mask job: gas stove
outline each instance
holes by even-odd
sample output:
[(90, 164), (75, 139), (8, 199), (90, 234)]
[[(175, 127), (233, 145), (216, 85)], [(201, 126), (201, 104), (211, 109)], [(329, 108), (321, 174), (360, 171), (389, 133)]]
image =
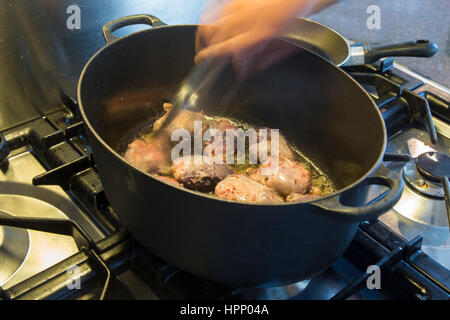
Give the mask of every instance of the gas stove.
[[(105, 195), (84, 132), (84, 124), (79, 118), (76, 99), (67, 97), (59, 110), (2, 132), (0, 144), (0, 157), (5, 158), (0, 165), (0, 299), (255, 299), (448, 299), (450, 291), (450, 244), (448, 215), (444, 198), (444, 186), (436, 178), (448, 173), (450, 142), (449, 90), (397, 64), (391, 59), (386, 59), (377, 64), (344, 69), (369, 92), (381, 110), (386, 123), (389, 138), (384, 165), (404, 176), (405, 186), (401, 200), (388, 212), (375, 221), (368, 221), (360, 225), (355, 237), (345, 254), (329, 268), (314, 278), (287, 286), (250, 288), (226, 286), (195, 277), (162, 260), (141, 246), (121, 225)], [(376, 265), (381, 269), (381, 288), (370, 289), (365, 285), (371, 275), (367, 268)], [(385, 191), (380, 187), (372, 187), (369, 201)]]

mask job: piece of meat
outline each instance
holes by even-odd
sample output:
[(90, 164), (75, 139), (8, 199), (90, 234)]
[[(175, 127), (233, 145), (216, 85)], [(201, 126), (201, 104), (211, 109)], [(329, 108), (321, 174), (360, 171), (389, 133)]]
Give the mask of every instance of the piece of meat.
[[(164, 130), (169, 136), (177, 129), (186, 129), (191, 135), (194, 131), (194, 122), (197, 121), (201, 122), (202, 128), (202, 132), (207, 128), (207, 122), (202, 113), (189, 110), (180, 110), (178, 114), (167, 124)], [(159, 130), (164, 122), (167, 118), (173, 107), (173, 105), (169, 103), (164, 103), (163, 107), (166, 112), (162, 117), (155, 121), (153, 125), (153, 131)]]
[[(220, 163), (219, 160), (221, 160), (221, 163), (227, 163), (226, 158), (227, 143), (225, 139), (224, 139), (220, 141), (218, 140), (214, 140), (211, 142), (205, 143), (205, 146), (203, 152), (204, 155), (215, 159)], [(228, 143), (232, 149), (228, 149), (233, 151), (234, 154), (233, 145), (229, 143)]]
[(286, 198), (286, 202), (290, 202), (288, 203), (295, 202), (305, 202), (314, 200), (319, 198), (320, 196), (321, 195), (308, 194), (290, 193)]
[[(271, 151), (271, 138), (270, 129), (266, 128), (257, 129), (257, 143), (251, 144), (249, 147), (249, 155), (255, 159), (258, 159), (258, 163), (263, 163), (267, 161), (270, 156), (272, 156)], [(279, 134), (279, 140), (278, 138), (279, 146), (279, 157), (280, 159), (284, 158), (292, 160), (294, 159), (294, 154), (286, 139), (285, 139), (283, 135)], [(260, 137), (260, 130), (265, 129), (267, 130), (267, 137)], [(266, 150), (263, 148), (267, 148), (267, 152), (263, 152), (262, 156), (259, 155), (259, 149)]]
[(208, 121), (208, 124), (209, 128), (217, 129), (221, 131), (224, 136), (227, 130), (236, 130), (237, 128), (229, 119), (225, 118), (218, 118)]
[(169, 113), (173, 106), (171, 103), (163, 103), (163, 108), (166, 112), (164, 115), (157, 120), (155, 122), (153, 126), (153, 130), (159, 130), (165, 120), (168, 116)]
[(284, 203), (283, 199), (275, 192), (269, 188), (243, 175), (239, 175), (233, 174), (218, 183), (215, 189), (215, 194), (219, 197), (224, 199), (255, 203), (264, 204), (275, 204)]
[(291, 193), (297, 193), (304, 194), (310, 189), (311, 181), (311, 172), (298, 162), (287, 159), (278, 159), (275, 157), (271, 157), (268, 161), (252, 172), (250, 172), (250, 178), (261, 183), (274, 190), (280, 195), (285, 196)]
[(137, 139), (128, 145), (128, 147), (124, 155), (125, 160), (134, 166), (146, 172), (151, 173), (170, 174), (170, 149), (162, 142), (156, 140), (149, 143), (144, 142), (143, 140)]
[(172, 177), (166, 176), (157, 175), (157, 177), (161, 180), (165, 182), (173, 185), (176, 186), (182, 187), (183, 185), (179, 183), (176, 179)]
[(316, 187), (312, 186), (311, 186), (307, 194), (294, 193), (290, 193), (286, 198), (286, 202), (305, 202), (314, 200), (319, 198), (323, 195), (320, 189)]
[(321, 190), (317, 187), (311, 186), (309, 191), (308, 193), (312, 195), (321, 196), (322, 194)]
[[(234, 159), (234, 155), (236, 151), (236, 143), (235, 139), (237, 136), (236, 129), (238, 129), (229, 119), (223, 118), (219, 118), (208, 121), (208, 129), (211, 130), (211, 141), (205, 141), (203, 154), (216, 159), (218, 161), (221, 153), (222, 156), (222, 162), (230, 164)], [(214, 130), (220, 131), (221, 135), (221, 140), (216, 138), (216, 133)], [(227, 161), (227, 150), (230, 154), (230, 161)], [(227, 134), (233, 139), (227, 139)]]
[(279, 150), (280, 158), (284, 158), (292, 160), (295, 158), (294, 154), (286, 139), (280, 133), (279, 138)]
[(172, 168), (173, 174), (176, 180), (183, 184), (186, 188), (206, 192), (212, 191), (218, 182), (233, 172), (226, 164), (218, 164), (210, 157), (198, 155), (193, 156), (184, 156), (177, 159), (173, 162)]
[[(228, 139), (224, 135), (221, 140), (212, 138), (212, 141), (205, 142), (204, 146), (203, 155), (211, 157), (217, 160), (222, 159), (222, 163), (232, 164), (234, 162), (234, 158), (236, 151), (236, 144), (234, 139)], [(229, 160), (227, 160), (227, 151), (229, 154)], [(220, 159), (220, 154), (222, 156)]]

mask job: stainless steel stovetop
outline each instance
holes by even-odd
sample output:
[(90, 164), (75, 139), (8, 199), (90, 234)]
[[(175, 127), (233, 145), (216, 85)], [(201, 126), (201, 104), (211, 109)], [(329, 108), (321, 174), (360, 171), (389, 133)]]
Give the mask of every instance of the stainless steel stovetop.
[[(101, 182), (96, 175), (83, 134), (82, 125), (76, 116), (76, 101), (69, 99), (66, 108), (4, 132), (5, 138), (11, 150), (9, 157), (0, 167), (0, 211), (15, 217), (51, 218), (75, 221), (88, 236), (91, 246), (81, 248), (75, 238), (44, 228), (40, 231), (0, 226), (0, 298), (8, 299), (53, 298), (96, 298), (110, 286), (108, 297), (148, 299), (167, 298), (198, 298), (213, 299), (222, 297), (270, 299), (329, 299), (336, 296), (353, 299), (395, 299), (403, 296), (389, 290), (372, 291), (365, 288), (353, 292), (350, 288), (365, 270), (366, 261), (355, 258), (362, 243), (366, 243), (369, 258), (384, 260), (399, 257), (398, 251), (414, 251), (420, 262), (409, 254), (396, 262), (398, 278), (413, 279), (425, 276), (422, 292), (413, 297), (441, 298), (448, 296), (450, 259), (450, 234), (441, 185), (422, 178), (412, 182), (406, 178), (414, 175), (415, 167), (414, 158), (427, 151), (436, 151), (450, 155), (450, 124), (433, 114), (433, 120), (437, 133), (437, 143), (433, 144), (422, 120), (408, 121), (391, 129), (386, 153), (411, 155), (410, 162), (386, 161), (386, 166), (401, 173), (405, 178), (405, 188), (401, 199), (393, 209), (380, 217), (378, 223), (361, 227), (347, 254), (319, 276), (291, 286), (272, 288), (232, 288), (210, 283), (187, 274), (153, 256), (132, 239), (120, 226), (102, 191)], [(432, 95), (446, 101), (448, 113), (449, 90), (398, 65), (387, 67), (388, 61), (383, 61), (384, 65), (364, 67), (369, 69), (349, 70), (350, 74), (355, 71), (390, 75), (390, 79), (400, 81), (404, 89), (420, 96)], [(375, 238), (370, 232), (385, 227), (389, 230), (389, 245), (376, 238), (371, 245), (367, 245), (367, 233)], [(368, 89), (383, 110), (397, 98), (403, 97), (400, 92), (382, 103), (376, 88)], [(429, 267), (431, 258), (431, 270), (411, 277), (407, 268), (421, 269), (420, 264), (426, 261)], [(92, 285), (90, 278), (100, 277), (99, 265), (108, 272)], [(74, 285), (79, 277), (83, 278), (83, 291)], [(401, 250), (390, 250), (390, 245), (404, 243)], [(371, 196), (375, 196), (384, 190), (374, 187)]]
[[(413, 159), (406, 164), (393, 162), (385, 164), (389, 169), (401, 172), (405, 182), (405, 187), (401, 198), (394, 208), (379, 218), (383, 222), (393, 230), (407, 239), (411, 239), (419, 234), (423, 235), (422, 250), (450, 270), (450, 241), (449, 222), (445, 206), (442, 184), (431, 181), (416, 173), (415, 159), (423, 153), (435, 151), (450, 155), (450, 125), (438, 117), (433, 116), (433, 120), (438, 136), (437, 143), (433, 145), (429, 135), (420, 122), (412, 125), (389, 138), (386, 152), (393, 153), (409, 154)], [(450, 97), (449, 90), (439, 84), (417, 74), (400, 65), (396, 65), (397, 69), (425, 82), (413, 91), (419, 94), (425, 95), (430, 93), (440, 97), (449, 103)], [(417, 179), (410, 179), (411, 175)]]

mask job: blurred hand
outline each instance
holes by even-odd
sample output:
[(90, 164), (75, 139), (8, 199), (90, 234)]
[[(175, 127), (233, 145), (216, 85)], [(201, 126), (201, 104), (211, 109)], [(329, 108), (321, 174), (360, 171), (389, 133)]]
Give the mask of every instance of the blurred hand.
[(305, 17), (336, 0), (230, 0), (222, 8), (214, 7), (206, 11), (202, 18), (202, 23), (211, 24), (218, 28), (213, 28), (206, 26), (201, 26), (198, 31), (196, 61), (210, 57), (231, 57), (238, 77), (243, 78), (253, 71), (263, 69), (278, 60), (288, 55), (292, 50), (292, 45), (285, 45), (273, 40), (288, 24), (291, 18), (299, 15)]

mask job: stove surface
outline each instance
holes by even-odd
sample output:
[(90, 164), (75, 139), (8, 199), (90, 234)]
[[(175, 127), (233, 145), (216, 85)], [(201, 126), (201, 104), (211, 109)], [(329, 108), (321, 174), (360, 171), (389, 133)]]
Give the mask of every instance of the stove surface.
[[(410, 240), (414, 237), (420, 234), (423, 236), (422, 250), (442, 264), (448, 269), (450, 269), (450, 236), (444, 198), (442, 191), (442, 186), (429, 181), (421, 187), (427, 190), (435, 188), (440, 191), (440, 196), (432, 197), (418, 191), (412, 185), (406, 178), (404, 190), (400, 200), (393, 209), (381, 216), (379, 219), (403, 237)], [(432, 150), (446, 153), (450, 153), (450, 139), (442, 135), (438, 135), (438, 143), (432, 146), (427, 134), (423, 130), (416, 128), (410, 128), (410, 129), (395, 136), (388, 142), (387, 152), (398, 153), (405, 153), (409, 154), (414, 158), (423, 153)], [(397, 163), (387, 163), (386, 166), (390, 169), (399, 172), (404, 177), (408, 175), (410, 171), (415, 171), (415, 164), (413, 159), (404, 166)], [(419, 181), (416, 185), (423, 184)]]
[[(398, 172), (404, 177), (405, 185), (402, 197), (392, 210), (378, 218), (400, 235), (410, 240), (419, 234), (423, 236), (422, 250), (435, 259), (449, 270), (450, 268), (450, 241), (449, 222), (446, 211), (443, 188), (440, 182), (433, 181), (416, 172), (416, 160), (426, 152), (438, 152), (448, 156), (450, 152), (450, 124), (444, 121), (438, 114), (433, 114), (433, 120), (437, 133), (437, 143), (433, 144), (427, 131), (421, 123), (414, 123), (401, 130), (389, 138), (386, 152), (406, 154), (410, 155), (412, 160), (405, 164), (390, 162), (385, 165), (390, 169)], [(450, 97), (449, 90), (441, 85), (415, 73), (400, 65), (396, 65), (397, 69), (425, 82), (413, 91), (423, 97), (430, 93), (439, 97), (448, 104)], [(441, 166), (449, 166), (448, 161)], [(450, 175), (450, 171), (446, 174)]]
[[(449, 295), (450, 244), (448, 223), (443, 200), (438, 184), (419, 181), (419, 188), (406, 180), (415, 168), (414, 158), (427, 151), (450, 152), (450, 125), (441, 118), (432, 116), (437, 133), (434, 137), (425, 113), (417, 111), (412, 122), (405, 112), (414, 103), (426, 101), (421, 96), (429, 92), (448, 100), (448, 89), (437, 86), (399, 66), (393, 68), (387, 63), (377, 67), (366, 66), (349, 72), (371, 93), (384, 115), (389, 135), (386, 153), (408, 155), (411, 161), (385, 161), (383, 165), (405, 177), (405, 188), (401, 200), (378, 220), (361, 225), (347, 252), (326, 271), (309, 280), (287, 286), (266, 288), (238, 288), (211, 283), (188, 274), (163, 261), (137, 243), (121, 226), (105, 196), (84, 136), (83, 125), (75, 115), (76, 104), (2, 133), (12, 151), (8, 159), (0, 165), (0, 217), (35, 217), (74, 221), (84, 233), (85, 246), (80, 246), (80, 240), (65, 232), (45, 232), (0, 225), (0, 262), (5, 266), (0, 273), (0, 298), (11, 299), (96, 299), (106, 297), (110, 299), (361, 299), (443, 299)], [(376, 264), (393, 279), (383, 284), (382, 290), (370, 290), (364, 287), (368, 276), (367, 267)], [(361, 72), (382, 74), (390, 79), (381, 90), (371, 83), (365, 83), (369, 77), (361, 77)], [(71, 270), (78, 270), (83, 280), (81, 290), (73, 290), (74, 275)], [(371, 198), (385, 191), (379, 187), (372, 187)], [(14, 247), (14, 255), (8, 254)], [(401, 83), (401, 90), (395, 83)], [(428, 192), (421, 193), (421, 188)]]
[[(32, 185), (32, 178), (47, 171), (29, 150), (23, 150), (22, 152), (9, 158), (7, 164), (2, 164), (0, 172), (0, 215), (5, 213), (15, 217), (32, 217), (74, 220), (81, 224), (96, 240), (100, 240), (103, 236), (100, 230), (93, 224), (60, 186), (40, 186), (36, 187)], [(73, 238), (65, 235), (56, 235), (52, 233), (0, 226), (0, 259), (2, 266), (6, 265), (10, 268), (3, 269), (0, 275), (0, 285), (5, 290), (69, 257), (79, 251)], [(8, 251), (12, 251), (14, 255), (7, 255)], [(12, 250), (8, 250), (8, 244)]]

